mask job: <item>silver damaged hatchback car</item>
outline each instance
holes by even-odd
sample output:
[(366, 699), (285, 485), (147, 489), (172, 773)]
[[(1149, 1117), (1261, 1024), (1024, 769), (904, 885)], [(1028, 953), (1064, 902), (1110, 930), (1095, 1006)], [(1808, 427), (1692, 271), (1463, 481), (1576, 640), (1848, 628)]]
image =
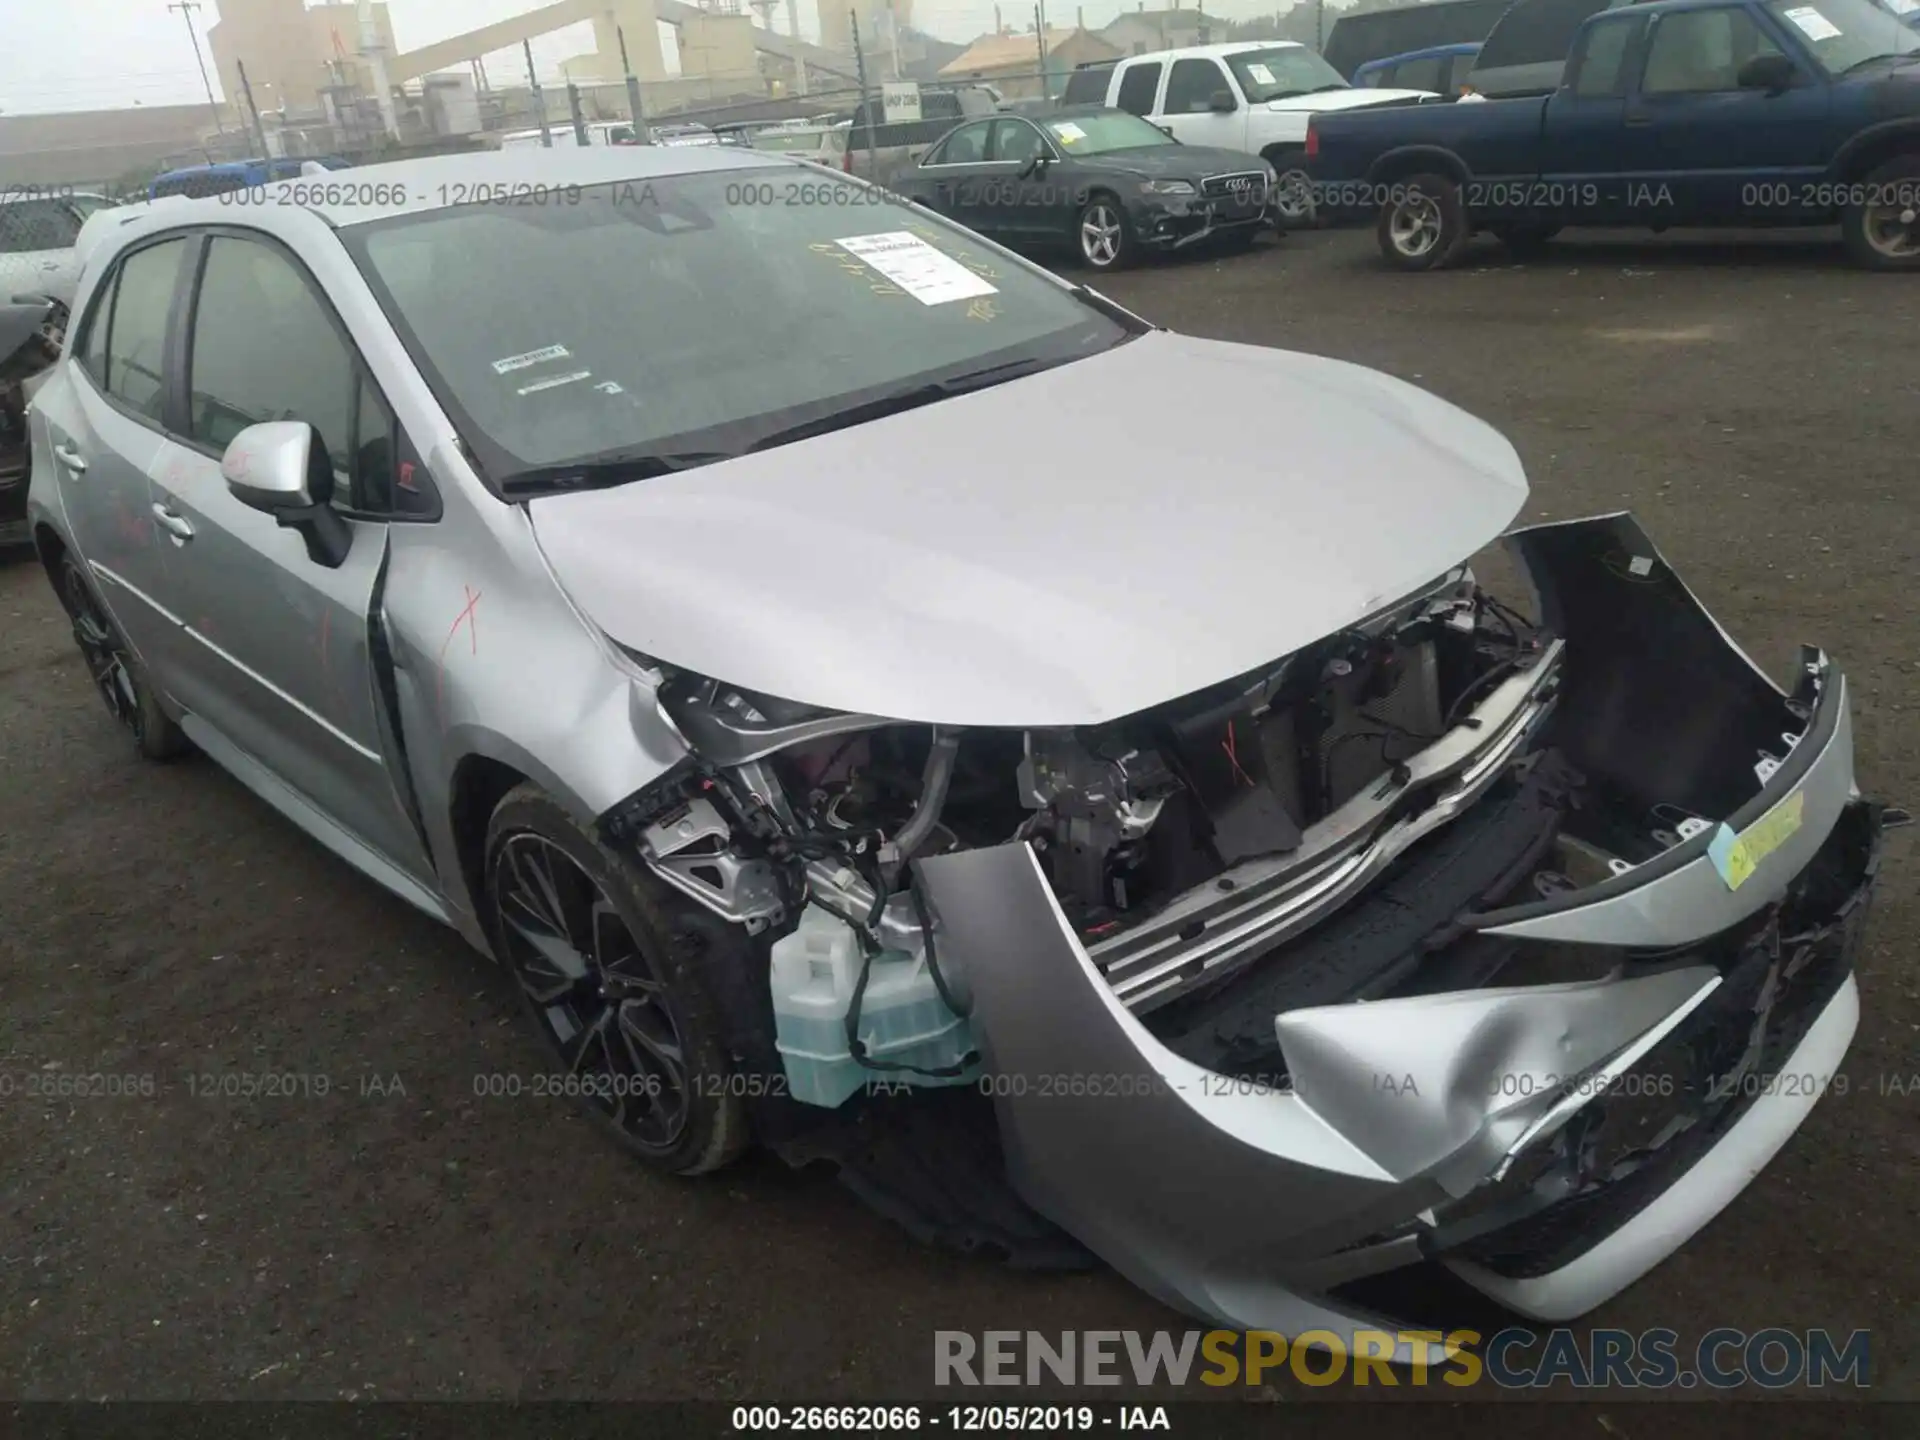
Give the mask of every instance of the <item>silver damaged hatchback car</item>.
[(1038, 1265), (1104, 1260), (1171, 1305), (1222, 1325), (1286, 1331), (1379, 1324), (1374, 1276), (1434, 1263), (1527, 1317), (1571, 1318), (1633, 1283), (1721, 1210), (1803, 1122), (1819, 1090), (1770, 1078), (1834, 1073), (1859, 1015), (1851, 966), (1888, 821), (1855, 787), (1846, 679), (1810, 648), (1784, 690), (1744, 655), (1624, 513), (1511, 533), (1531, 595), (1486, 594), (1464, 563), (1519, 513), (1528, 490), (1515, 450), (1491, 428), (1415, 387), (1343, 362), (1179, 336), (861, 181), (744, 150), (640, 148), (438, 158), (354, 171), (336, 203), (180, 203), (119, 225), (86, 262), (67, 351), (31, 405), (31, 532), (108, 708), (156, 760), (196, 746), (351, 865), (461, 933), (513, 975), (530, 1021), (610, 1135), (662, 1171), (709, 1172), (758, 1142), (796, 1163), (830, 1161), (858, 1194), (929, 1240)]

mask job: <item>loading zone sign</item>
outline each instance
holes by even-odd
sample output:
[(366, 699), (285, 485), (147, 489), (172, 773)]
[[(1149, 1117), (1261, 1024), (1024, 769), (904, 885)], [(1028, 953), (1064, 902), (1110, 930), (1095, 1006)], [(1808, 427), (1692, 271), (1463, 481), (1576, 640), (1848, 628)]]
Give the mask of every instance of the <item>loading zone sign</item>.
[(890, 124), (916, 122), (922, 119), (920, 91), (918, 84), (913, 82), (886, 83), (881, 86), (883, 110), (883, 123)]

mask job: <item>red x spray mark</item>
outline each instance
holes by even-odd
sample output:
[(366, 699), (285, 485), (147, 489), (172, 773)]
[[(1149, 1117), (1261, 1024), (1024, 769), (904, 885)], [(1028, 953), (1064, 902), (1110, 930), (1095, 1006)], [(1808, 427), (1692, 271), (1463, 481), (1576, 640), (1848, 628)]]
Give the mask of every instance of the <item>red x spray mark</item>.
[(1222, 743), (1222, 748), (1226, 755), (1233, 773), (1239, 782), (1250, 788), (1254, 788), (1255, 782), (1241, 765), (1237, 753), (1237, 736), (1234, 722), (1230, 720), (1226, 736)]
[(440, 716), (443, 729), (445, 724), (444, 685), (446, 654), (464, 624), (468, 632), (471, 655), (477, 656), (477, 605), (483, 593), (463, 584), (466, 604), (451, 626), (440, 648), (435, 680), (436, 690), (436, 709)]

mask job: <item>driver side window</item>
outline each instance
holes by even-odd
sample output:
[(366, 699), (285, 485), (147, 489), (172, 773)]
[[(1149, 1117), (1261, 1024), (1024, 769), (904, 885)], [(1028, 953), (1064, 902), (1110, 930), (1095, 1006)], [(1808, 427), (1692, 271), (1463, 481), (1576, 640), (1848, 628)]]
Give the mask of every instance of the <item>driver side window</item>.
[(208, 243), (191, 333), (189, 376), (191, 437), (219, 454), (249, 425), (274, 420), (302, 420), (313, 426), (332, 463), (337, 479), (335, 505), (363, 513), (386, 513), (394, 507), (395, 428), (390, 413), (355, 352), (312, 283), (290, 258), (268, 243), (217, 234)]
[(1782, 53), (1744, 9), (1728, 8), (1666, 14), (1656, 20), (1641, 87), (1644, 94), (1712, 93), (1739, 90), (1739, 69), (1757, 55)]
[(1210, 111), (1214, 92), (1228, 88), (1225, 74), (1215, 62), (1209, 59), (1190, 59), (1176, 60), (1170, 71), (1164, 108), (1167, 114), (1203, 113)]
[(1022, 120), (1002, 119), (994, 123), (991, 156), (994, 161), (1024, 164), (1043, 152), (1044, 144), (1038, 131), (1030, 124)]

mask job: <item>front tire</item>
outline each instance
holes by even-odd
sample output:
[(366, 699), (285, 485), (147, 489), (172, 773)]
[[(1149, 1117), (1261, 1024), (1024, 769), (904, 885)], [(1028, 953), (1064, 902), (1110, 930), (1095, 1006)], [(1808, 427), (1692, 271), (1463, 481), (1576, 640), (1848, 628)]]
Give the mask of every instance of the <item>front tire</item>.
[(1461, 252), (1471, 235), (1459, 187), (1451, 177), (1421, 172), (1393, 183), (1394, 195), (1383, 205), (1376, 226), (1376, 239), (1382, 255), (1394, 267), (1407, 271), (1426, 271), (1445, 267)]
[(1094, 194), (1080, 210), (1076, 226), (1076, 251), (1088, 268), (1104, 272), (1123, 268), (1131, 262), (1135, 248), (1124, 210), (1118, 201), (1106, 194)]
[(486, 844), (486, 901), (490, 935), (531, 1022), (558, 1063), (551, 1090), (574, 1098), (607, 1135), (651, 1168), (688, 1176), (718, 1169), (742, 1153), (750, 1140), (742, 1087), (734, 1084), (717, 1008), (697, 967), (700, 947), (684, 943), (672, 912), (681, 902), (648, 874), (606, 846), (535, 785), (523, 784), (503, 798), (489, 825)]
[(1276, 229), (1281, 230), (1314, 228), (1318, 222), (1318, 212), (1311, 178), (1306, 171), (1296, 168), (1282, 170), (1276, 161), (1277, 176), (1273, 202)]
[(1897, 156), (1875, 168), (1860, 184), (1871, 199), (1883, 198), (1874, 192), (1883, 192), (1893, 203), (1850, 205), (1843, 211), (1841, 222), (1843, 244), (1851, 262), (1863, 268), (1887, 272), (1920, 270), (1920, 152)]
[(99, 601), (79, 561), (70, 552), (62, 555), (59, 566), (59, 596), (72, 625), (75, 642), (86, 662), (95, 687), (113, 718), (130, 733), (141, 756), (154, 761), (167, 761), (185, 754), (191, 747), (184, 734), (162, 708), (141, 664)]

